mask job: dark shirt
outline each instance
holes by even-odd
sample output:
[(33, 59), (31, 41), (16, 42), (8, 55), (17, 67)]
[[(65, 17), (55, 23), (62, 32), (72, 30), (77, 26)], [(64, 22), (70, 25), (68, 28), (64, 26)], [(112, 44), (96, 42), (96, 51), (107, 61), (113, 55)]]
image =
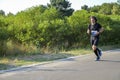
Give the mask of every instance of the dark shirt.
[[(88, 27), (88, 29), (91, 31), (89, 32), (94, 31), (98, 31), (99, 32), (101, 28), (101, 25), (98, 23), (93, 24), (95, 25), (91, 25), (91, 23)], [(96, 35), (98, 36), (94, 36), (97, 38), (99, 38), (99, 35)]]

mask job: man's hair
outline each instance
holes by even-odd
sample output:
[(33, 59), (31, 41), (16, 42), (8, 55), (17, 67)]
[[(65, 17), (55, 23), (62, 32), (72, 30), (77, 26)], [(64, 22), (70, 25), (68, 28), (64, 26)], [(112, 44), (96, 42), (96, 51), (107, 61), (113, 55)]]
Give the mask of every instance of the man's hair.
[(93, 18), (97, 23), (97, 18), (95, 16), (91, 16), (90, 19)]

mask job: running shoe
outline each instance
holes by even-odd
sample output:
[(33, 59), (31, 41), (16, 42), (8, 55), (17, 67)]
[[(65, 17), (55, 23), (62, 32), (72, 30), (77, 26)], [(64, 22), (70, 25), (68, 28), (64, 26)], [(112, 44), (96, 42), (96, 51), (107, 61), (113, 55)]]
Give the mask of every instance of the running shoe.
[(97, 56), (96, 61), (99, 61), (100, 59), (100, 57), (98, 57)]

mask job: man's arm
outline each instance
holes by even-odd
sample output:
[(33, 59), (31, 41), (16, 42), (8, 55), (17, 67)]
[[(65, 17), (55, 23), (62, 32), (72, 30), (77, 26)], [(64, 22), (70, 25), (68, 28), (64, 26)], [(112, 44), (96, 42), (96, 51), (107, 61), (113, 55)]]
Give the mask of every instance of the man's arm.
[(104, 28), (102, 27), (99, 32), (99, 34), (103, 32), (104, 30)]
[(97, 35), (101, 34), (104, 30), (103, 26), (99, 31), (100, 32), (97, 32), (96, 36)]
[(90, 30), (88, 28), (87, 33), (90, 34)]

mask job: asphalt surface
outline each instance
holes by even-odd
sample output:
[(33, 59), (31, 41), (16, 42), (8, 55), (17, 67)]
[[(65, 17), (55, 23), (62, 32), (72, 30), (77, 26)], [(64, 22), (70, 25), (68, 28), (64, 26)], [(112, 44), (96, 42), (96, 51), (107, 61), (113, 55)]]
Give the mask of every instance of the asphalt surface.
[(116, 49), (118, 50), (112, 50), (103, 52), (103, 54), (100, 61), (95, 61), (95, 55), (93, 54), (77, 56), (78, 57), (72, 57), (65, 59), (59, 60), (44, 64), (40, 64), (32, 66), (28, 66), (5, 71), (0, 71), (0, 80), (120, 80), (120, 49)]

